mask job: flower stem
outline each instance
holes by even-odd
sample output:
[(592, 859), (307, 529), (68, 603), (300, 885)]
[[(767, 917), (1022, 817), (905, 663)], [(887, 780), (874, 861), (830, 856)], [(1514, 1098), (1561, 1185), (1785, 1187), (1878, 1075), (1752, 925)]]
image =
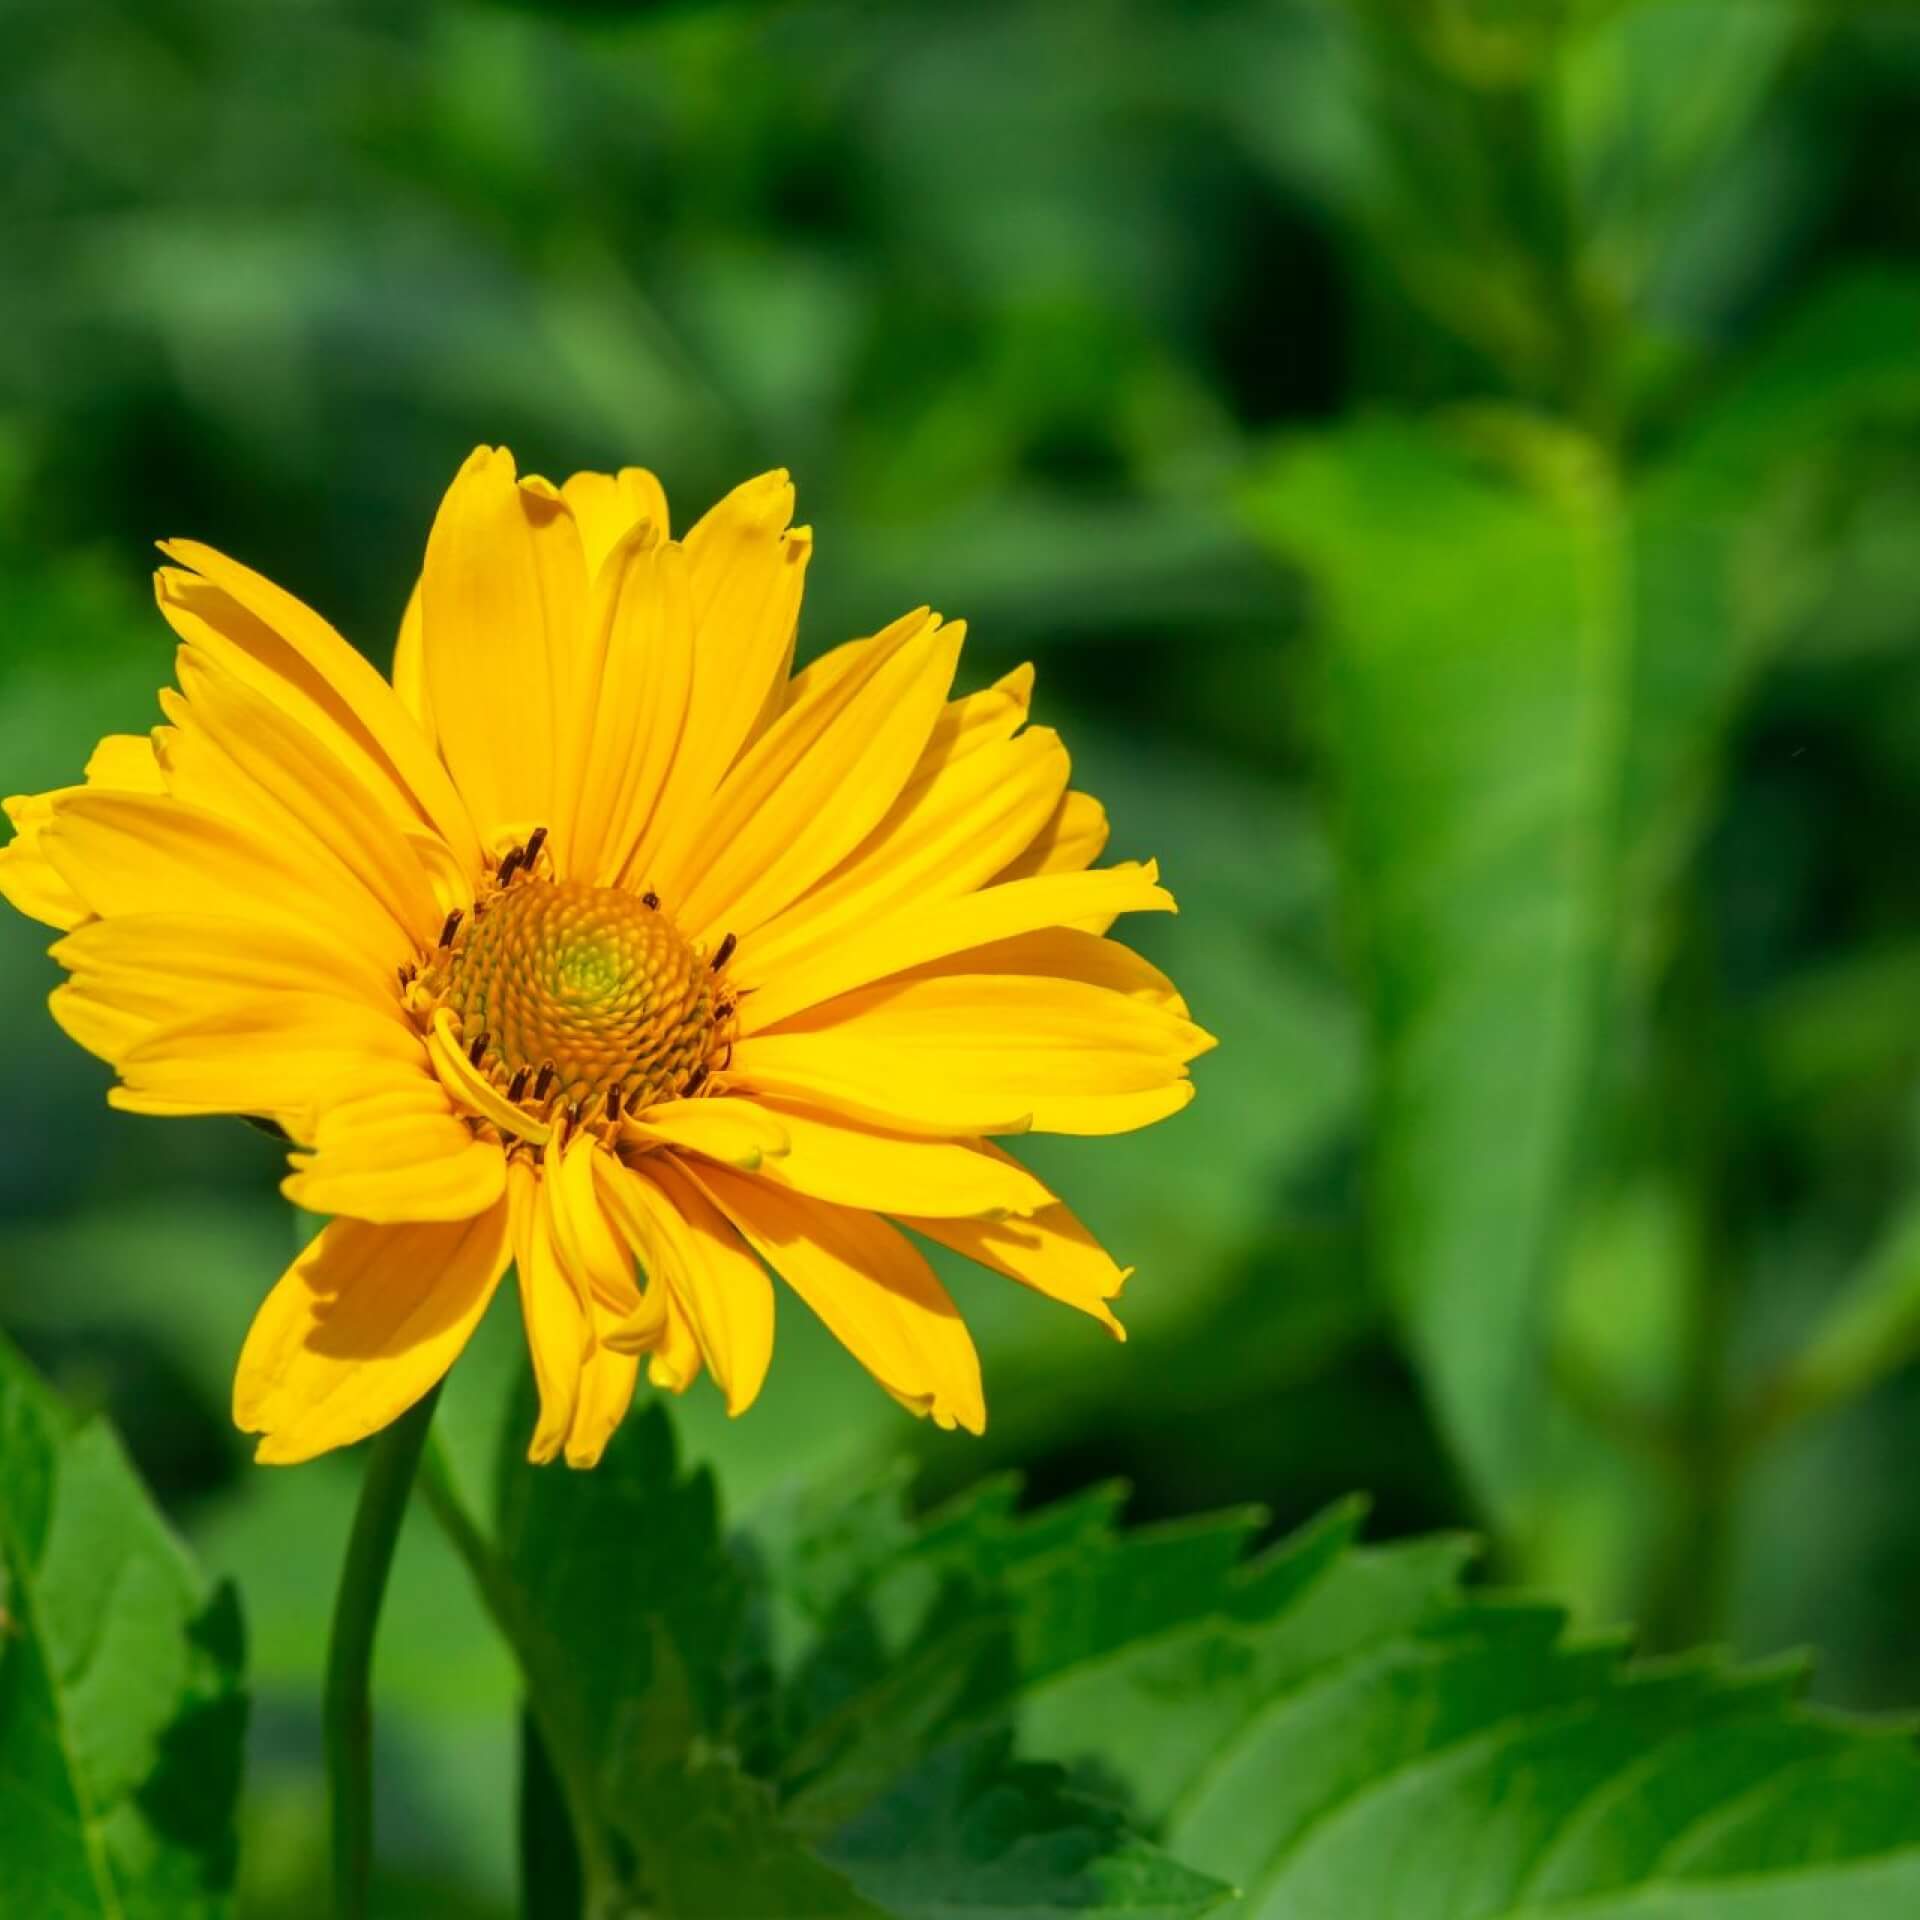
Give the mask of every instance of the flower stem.
[(526, 1708), (571, 1828), (583, 1894), (582, 1912), (592, 1920), (626, 1909), (622, 1902), (618, 1876), (608, 1850), (599, 1813), (592, 1764), (578, 1741), (553, 1721), (550, 1704), (532, 1684), (528, 1651), (536, 1632), (509, 1571), (461, 1497), (449, 1462), (440, 1444), (429, 1443), (421, 1479), (422, 1494), (450, 1542), (466, 1564), (480, 1597), (518, 1660), (529, 1686)]
[(438, 1385), (374, 1440), (336, 1597), (324, 1695), (325, 1744), (332, 1814), (334, 1920), (368, 1920), (373, 1852), (373, 1816), (371, 1666), (377, 1625), (405, 1509), (439, 1393)]

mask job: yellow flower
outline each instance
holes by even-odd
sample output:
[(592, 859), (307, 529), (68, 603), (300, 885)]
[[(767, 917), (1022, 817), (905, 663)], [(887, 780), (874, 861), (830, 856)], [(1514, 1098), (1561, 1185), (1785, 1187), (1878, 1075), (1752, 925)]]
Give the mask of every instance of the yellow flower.
[(153, 734), (104, 740), (79, 786), (6, 802), (17, 835), (0, 855), (0, 894), (64, 932), (53, 1010), (67, 1033), (116, 1068), (115, 1105), (148, 1114), (246, 1113), (276, 1122), (294, 1143), (287, 1196), (332, 1220), (267, 1296), (239, 1358), (234, 1415), (268, 1462), (297, 1462), (379, 1430), (427, 1393), (456, 1357), (513, 1265), (541, 1401), (531, 1457), (593, 1464), (633, 1397), (638, 1369), (677, 1392), (706, 1368), (736, 1414), (756, 1397), (772, 1353), (772, 1267), (897, 1400), (945, 1426), (984, 1426), (978, 1359), (955, 1306), (902, 1226), (1120, 1330), (1108, 1304), (1126, 1277), (1077, 1218), (992, 1139), (1029, 1130), (1098, 1135), (1147, 1125), (1189, 1100), (1188, 1061), (1211, 1044), (1167, 979), (1105, 933), (1119, 912), (1173, 909), (1150, 864), (1093, 869), (1107, 830), (1054, 732), (1026, 725), (1031, 669), (950, 699), (963, 629), (923, 609), (791, 673), (793, 637), (810, 545), (781, 472), (742, 485), (676, 541), (650, 473), (519, 479), (505, 450), (477, 449), (440, 507), (388, 682), (306, 605), (205, 546), (169, 542), (157, 599), (182, 644)]

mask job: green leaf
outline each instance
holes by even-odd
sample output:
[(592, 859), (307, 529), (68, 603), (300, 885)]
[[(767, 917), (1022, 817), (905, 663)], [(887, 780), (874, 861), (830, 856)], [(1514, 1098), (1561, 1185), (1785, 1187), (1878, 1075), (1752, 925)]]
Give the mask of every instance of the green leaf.
[[(872, 1773), (863, 1756), (885, 1742), (897, 1654), (986, 1617), (1005, 1628), (1010, 1657), (952, 1707), (948, 1728), (1011, 1729), (1022, 1753), (1049, 1757), (1148, 1824), (1178, 1861), (1237, 1886), (1247, 1920), (1543, 1920), (1557, 1914), (1769, 1920), (1792, 1913), (1898, 1920), (1920, 1895), (1920, 1763), (1907, 1728), (1851, 1720), (1799, 1706), (1795, 1667), (1734, 1671), (1712, 1657), (1635, 1664), (1612, 1639), (1571, 1639), (1559, 1611), (1464, 1590), (1465, 1543), (1441, 1538), (1370, 1550), (1353, 1544), (1357, 1508), (1340, 1508), (1261, 1556), (1244, 1558), (1244, 1519), (1116, 1533), (1097, 1499), (1021, 1517), (1002, 1487), (958, 1503), (848, 1580), (814, 1649), (795, 1649), (776, 1685), (815, 1728), (830, 1718), (845, 1734), (832, 1766), (848, 1782)], [(865, 1618), (883, 1643), (860, 1683), (823, 1707), (812, 1691), (815, 1656)], [(858, 1817), (824, 1851), (845, 1866)], [(971, 1609), (954, 1600), (973, 1569)]]
[(1119, 1809), (1068, 1789), (1058, 1768), (1011, 1764), (1009, 1737), (991, 1734), (949, 1744), (836, 1834), (823, 1852), (886, 1913), (908, 1920), (957, 1920), (969, 1914), (1004, 1920), (1092, 1910), (1136, 1920), (1175, 1920), (1212, 1911), (1230, 1898), (1230, 1890), (1129, 1834)]
[[(533, 1696), (547, 1738), (587, 1739), (587, 1913), (612, 1915), (637, 1902), (664, 1919), (765, 1913), (833, 1920), (1006, 1920), (1094, 1912), (1197, 1920), (1237, 1888), (1248, 1920), (1544, 1920), (1561, 1912), (1763, 1920), (1795, 1910), (1900, 1920), (1920, 1891), (1920, 1761), (1906, 1728), (1850, 1720), (1801, 1706), (1795, 1666), (1740, 1671), (1713, 1657), (1635, 1663), (1617, 1639), (1573, 1637), (1560, 1610), (1466, 1588), (1470, 1543), (1453, 1536), (1364, 1548), (1351, 1502), (1262, 1553), (1250, 1512), (1124, 1531), (1112, 1488), (1027, 1514), (1012, 1482), (994, 1481), (916, 1522), (895, 1475), (794, 1493), (772, 1505), (727, 1552), (704, 1478), (680, 1476), (661, 1409), (631, 1419), (600, 1477), (508, 1466), (506, 1555), (491, 1577), (497, 1607), (530, 1652), (529, 1674), (570, 1706)], [(581, 1756), (556, 1754), (556, 1772), (578, 1784)]]
[(1276, 461), (1250, 503), (1271, 542), (1305, 564), (1322, 602), (1325, 748), (1343, 819), (1348, 906), (1366, 974), (1378, 1063), (1373, 1215), (1379, 1269), (1449, 1433), (1487, 1509), (1510, 1535), (1524, 1538), (1551, 1506), (1544, 1331), (1588, 1143), (1587, 1116), (1666, 944), (1659, 908), (1700, 829), (1727, 725), (1789, 613), (1814, 598), (1819, 555), (1778, 549), (1768, 507), (1795, 458), (1884, 407), (1920, 397), (1906, 341), (1920, 322), (1920, 288), (1871, 280), (1830, 291), (1704, 411), (1660, 465), (1630, 481), (1581, 438), (1524, 415), (1487, 411), (1440, 427), (1374, 419), (1296, 446)]
[(507, 1423), (508, 1442), (501, 1469), (499, 1546), (519, 1604), (516, 1645), (550, 1743), (587, 1756), (602, 1787), (679, 1759), (696, 1739), (716, 1731), (726, 1711), (725, 1684), (741, 1603), (738, 1579), (720, 1538), (716, 1495), (710, 1474), (678, 1475), (670, 1422), (657, 1406), (629, 1421), (594, 1472), (541, 1472), (523, 1460), (524, 1433), (531, 1430), (531, 1406), (523, 1403)]
[(1913, 1358), (1920, 1345), (1920, 1204), (1910, 1203), (1898, 1213), (1816, 1327), (1810, 1339), (1761, 1398), (1753, 1416), (1753, 1439), (1769, 1438), (1790, 1425), (1853, 1398)]
[[(667, 1415), (658, 1405), (630, 1417), (594, 1473), (531, 1468), (520, 1454), (532, 1409), (523, 1403), (507, 1423), (497, 1545), (480, 1540), (441, 1476), (436, 1490), (521, 1661), (552, 1781), (528, 1774), (530, 1885), (557, 1915), (573, 1862), (554, 1848), (553, 1797), (565, 1803), (578, 1845), (586, 1913), (611, 1916), (637, 1900), (659, 1916), (815, 1915), (840, 1920), (924, 1920), (966, 1914), (997, 1920), (1095, 1909), (1145, 1920), (1185, 1920), (1211, 1909), (1224, 1890), (1131, 1834), (1117, 1810), (1069, 1791), (1060, 1770), (1015, 1759), (1005, 1740), (973, 1731), (956, 1747), (964, 1706), (1012, 1670), (1007, 1613), (978, 1606), (971, 1530), (919, 1535), (902, 1518), (898, 1483), (885, 1479), (854, 1500), (796, 1502), (763, 1539), (724, 1543), (710, 1475), (680, 1473)], [(1105, 1525), (1104, 1503), (1022, 1532), (1008, 1547), (1017, 1554)], [(888, 1649), (895, 1630), (916, 1635), (911, 1658), (895, 1664)], [(876, 1596), (872, 1578), (885, 1569), (890, 1591)]]
[(0, 1786), (0, 1911), (57, 1920), (193, 1920), (227, 1913), (235, 1862), (234, 1824), (246, 1710), (240, 1680), (241, 1626), (234, 1594), (206, 1583), (153, 1509), (104, 1421), (77, 1419), (38, 1381), (13, 1349), (0, 1341)]
[(725, 1760), (709, 1757), (638, 1780), (618, 1815), (635, 1853), (647, 1863), (652, 1910), (673, 1920), (736, 1920), (743, 1915), (791, 1916), (791, 1920), (887, 1920), (886, 1913), (868, 1904), (845, 1877), (822, 1862), (782, 1824), (772, 1791)]
[(1511, 1520), (1518, 1476), (1535, 1461), (1544, 1401), (1537, 1351), (1542, 1281), (1553, 1252), (1589, 1059), (1604, 910), (1615, 880), (1612, 824), (1620, 777), (1630, 641), (1623, 617), (1619, 520), (1598, 483), (1566, 509), (1507, 485), (1423, 430), (1378, 421), (1293, 453), (1271, 479), (1259, 509), (1275, 537), (1307, 561), (1326, 598), (1327, 739), (1345, 819), (1350, 904), (1368, 972), (1378, 1059), (1377, 1260), (1461, 1456), (1495, 1511)]

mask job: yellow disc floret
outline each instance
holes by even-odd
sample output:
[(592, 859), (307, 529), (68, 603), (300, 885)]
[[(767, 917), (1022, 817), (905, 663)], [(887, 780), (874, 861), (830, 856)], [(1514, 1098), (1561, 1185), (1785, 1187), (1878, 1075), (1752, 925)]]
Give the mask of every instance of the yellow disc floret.
[(616, 1109), (634, 1110), (691, 1090), (714, 1048), (717, 991), (712, 971), (658, 905), (622, 890), (567, 882), (522, 881), (501, 891), (473, 917), (448, 955), (436, 998), (454, 1013), (477, 1066), (519, 1100), (599, 1111), (615, 1096)]

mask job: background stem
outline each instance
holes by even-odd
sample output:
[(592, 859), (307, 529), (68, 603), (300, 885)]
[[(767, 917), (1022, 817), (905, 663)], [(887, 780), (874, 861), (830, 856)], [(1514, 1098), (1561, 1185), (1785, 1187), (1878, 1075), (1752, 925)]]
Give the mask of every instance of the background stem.
[(325, 1746), (332, 1814), (333, 1868), (333, 1913), (336, 1920), (368, 1920), (373, 1852), (373, 1815), (371, 1667), (377, 1625), (403, 1516), (440, 1389), (439, 1384), (374, 1440), (338, 1589), (329, 1652), (324, 1699)]

